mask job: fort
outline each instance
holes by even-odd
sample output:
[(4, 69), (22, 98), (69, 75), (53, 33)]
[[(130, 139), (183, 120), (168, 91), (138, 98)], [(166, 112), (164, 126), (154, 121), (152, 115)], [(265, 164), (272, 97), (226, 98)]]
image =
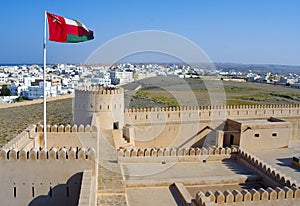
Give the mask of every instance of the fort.
[(74, 106), (74, 125), (47, 125), (47, 146), (43, 141), (43, 125), (31, 125), (0, 149), (0, 180), (2, 187), (0, 194), (2, 205), (161, 205), (267, 205), (300, 205), (299, 173), (300, 133), (299, 123), (300, 105), (255, 105), (227, 106), (221, 105), (180, 107), (127, 109), (124, 105), (124, 92), (122, 88), (96, 87), (76, 88)]

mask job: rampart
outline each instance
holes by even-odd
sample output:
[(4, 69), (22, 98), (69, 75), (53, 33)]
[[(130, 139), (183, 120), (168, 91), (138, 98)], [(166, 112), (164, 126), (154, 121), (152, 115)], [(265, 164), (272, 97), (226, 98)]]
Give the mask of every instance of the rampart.
[[(67, 148), (76, 147), (93, 147), (97, 150), (97, 129), (95, 126), (85, 125), (87, 126), (82, 125), (76, 126), (78, 125), (65, 125), (67, 126), (62, 125), (56, 126), (58, 125), (47, 125), (47, 149), (54, 147), (58, 148), (63, 147)], [(28, 150), (32, 148), (38, 149), (43, 147), (43, 126), (41, 125), (35, 126), (37, 125), (31, 125), (25, 130), (1, 148), (9, 150), (12, 149), (22, 150), (23, 149)]]
[[(50, 133), (84, 133), (97, 132), (97, 128), (94, 126), (90, 126), (88, 123), (86, 126), (82, 125), (77, 126), (76, 124), (72, 126), (70, 125), (65, 125), (67, 126), (61, 125), (47, 125), (47, 127), (46, 131)], [(43, 125), (38, 125), (36, 128), (35, 132), (42, 133), (43, 131)]]
[(230, 147), (222, 148), (201, 148), (146, 148), (142, 149), (140, 148), (118, 149), (118, 162), (134, 162), (138, 161), (149, 162), (159, 162), (164, 161), (168, 162), (187, 161), (195, 161), (202, 162), (213, 161), (217, 161), (222, 160), (226, 158), (230, 158), (231, 156), (236, 154), (239, 150), (235, 147), (229, 148)]
[(263, 182), (274, 187), (279, 186), (295, 187), (297, 188), (299, 187), (297, 182), (284, 174), (282, 172), (278, 171), (267, 164), (258, 158), (252, 155), (241, 149), (240, 150), (239, 148), (237, 157), (239, 162), (257, 174), (262, 177)]
[(148, 124), (150, 118), (153, 124), (158, 123), (162, 120), (167, 122), (178, 122), (183, 123), (186, 121), (200, 121), (223, 120), (228, 118), (233, 119), (253, 119), (275, 117), (285, 118), (296, 117), (300, 116), (300, 104), (287, 104), (285, 105), (227, 105), (205, 106), (174, 107), (158, 108), (137, 108), (125, 109), (125, 124)]
[[(12, 149), (13, 150), (0, 149), (0, 172), (2, 189), (0, 195), (2, 205), (55, 205), (60, 204), (69, 205), (74, 203), (78, 204), (79, 196), (81, 185), (83, 171), (90, 170), (94, 182), (96, 182), (97, 169), (96, 168), (96, 151), (92, 148), (71, 148), (68, 150), (64, 148), (57, 149), (52, 147), (50, 150), (37, 150), (33, 148), (29, 151), (24, 149), (20, 150)], [(92, 190), (95, 191), (97, 185), (92, 185)], [(54, 175), (44, 175), (46, 174), (56, 174)]]
[(267, 119), (273, 117), (285, 120), (291, 124), (291, 139), (299, 139), (300, 135), (300, 104), (295, 105), (262, 105), (218, 106), (201, 106), (179, 107), (157, 108), (143, 108), (125, 109), (124, 116), (125, 125), (128, 127), (133, 127), (133, 134), (135, 142), (135, 146), (140, 147), (200, 147), (204, 146), (215, 145), (215, 137), (214, 130), (223, 130), (224, 126), (224, 122), (228, 119), (238, 120), (257, 119)]
[(34, 147), (34, 139), (36, 139), (38, 138), (38, 134), (36, 134), (36, 127), (35, 125), (31, 125), (23, 131), (10, 141), (1, 148), (9, 150), (13, 149), (17, 149), (20, 150), (24, 148), (25, 149), (32, 149), (30, 148)]
[(212, 192), (213, 191), (207, 191), (206, 193), (198, 192), (196, 196), (196, 200), (199, 206), (216, 205), (243, 205), (248, 206), (260, 205), (258, 206), (267, 205), (298, 205), (300, 202), (300, 190), (294, 187), (288, 187), (279, 187), (273, 188), (269, 187), (265, 189), (259, 188), (258, 190), (254, 189), (246, 190), (247, 189), (228, 191), (230, 190)]

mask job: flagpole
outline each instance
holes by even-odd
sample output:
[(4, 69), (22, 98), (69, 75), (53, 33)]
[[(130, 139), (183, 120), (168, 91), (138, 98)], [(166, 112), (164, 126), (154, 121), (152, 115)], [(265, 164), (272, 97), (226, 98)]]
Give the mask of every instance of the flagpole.
[(48, 148), (47, 147), (47, 132), (46, 115), (46, 95), (47, 97), (46, 90), (46, 56), (46, 34), (47, 16), (46, 12), (45, 10), (44, 25), (44, 35), (43, 52), (43, 63), (44, 61), (43, 70), (43, 109), (44, 127), (44, 145), (44, 149)]

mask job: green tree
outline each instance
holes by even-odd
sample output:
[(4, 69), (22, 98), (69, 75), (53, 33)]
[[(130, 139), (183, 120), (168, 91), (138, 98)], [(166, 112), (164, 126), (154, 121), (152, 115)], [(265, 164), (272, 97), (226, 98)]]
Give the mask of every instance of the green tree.
[(1, 92), (1, 96), (11, 96), (11, 91), (8, 89), (7, 85), (3, 85), (0, 91)]

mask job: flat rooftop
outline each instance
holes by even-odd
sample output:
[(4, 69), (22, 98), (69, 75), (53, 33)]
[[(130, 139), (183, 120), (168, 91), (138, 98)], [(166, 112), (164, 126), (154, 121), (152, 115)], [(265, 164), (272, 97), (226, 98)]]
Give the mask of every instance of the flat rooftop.
[(293, 156), (299, 157), (300, 155), (300, 140), (292, 140), (289, 142), (289, 146), (288, 148), (276, 149), (269, 150), (251, 151), (251, 153), (265, 162), (274, 168), (278, 170), (295, 180), (299, 183), (300, 183), (300, 168), (296, 167), (292, 165), (292, 160)]
[(145, 163), (141, 162), (133, 163), (122, 163), (121, 166), (128, 205), (133, 206), (138, 206), (142, 205), (146, 206), (159, 205), (166, 205), (175, 206), (180, 205), (171, 189), (171, 185), (175, 182), (184, 184), (190, 194), (194, 197), (198, 191), (217, 190), (228, 189), (240, 189), (256, 187), (257, 188), (264, 187), (261, 183), (261, 178), (240, 164), (234, 159), (228, 159), (230, 158), (219, 161), (197, 162), (167, 162), (163, 163), (151, 162)]

